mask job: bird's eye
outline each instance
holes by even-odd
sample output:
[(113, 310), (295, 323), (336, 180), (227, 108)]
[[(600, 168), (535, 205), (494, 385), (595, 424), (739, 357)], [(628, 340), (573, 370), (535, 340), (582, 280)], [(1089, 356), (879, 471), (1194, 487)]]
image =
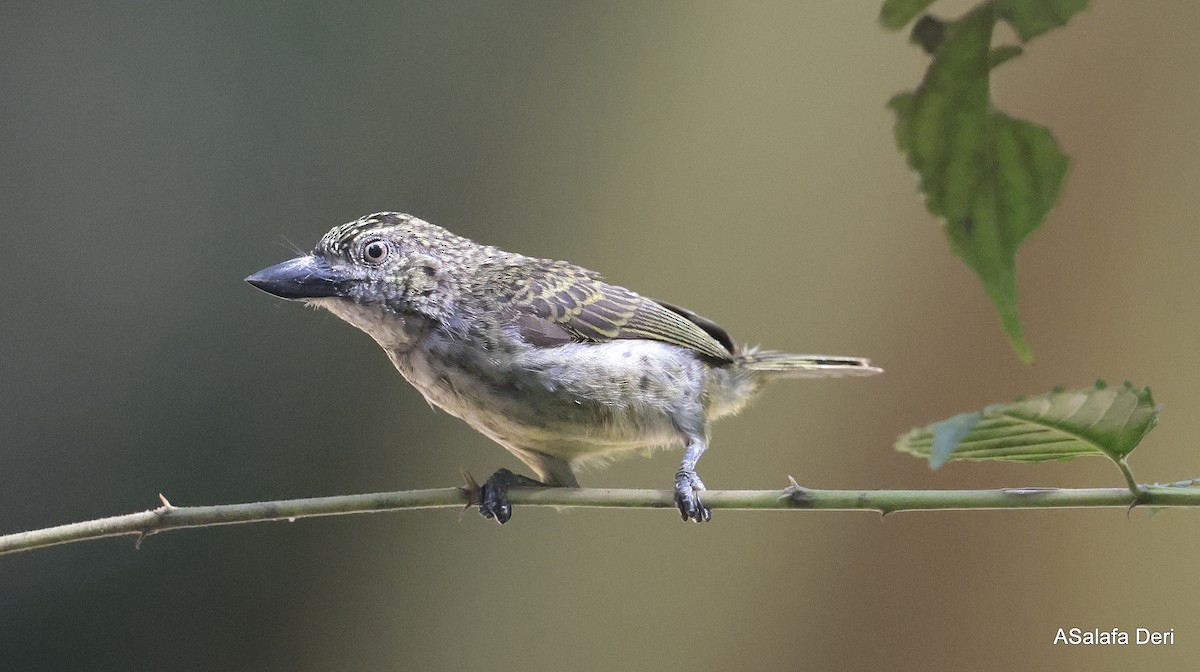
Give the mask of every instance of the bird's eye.
[(386, 243), (381, 240), (373, 240), (364, 245), (362, 255), (365, 262), (373, 264), (378, 264), (383, 262), (387, 257), (389, 253), (389, 249)]

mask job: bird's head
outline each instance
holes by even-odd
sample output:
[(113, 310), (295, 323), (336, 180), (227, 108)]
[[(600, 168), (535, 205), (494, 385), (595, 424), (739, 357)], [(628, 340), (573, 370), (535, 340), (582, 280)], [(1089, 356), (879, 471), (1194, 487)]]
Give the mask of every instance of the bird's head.
[(246, 282), (274, 296), (325, 308), (371, 335), (385, 347), (396, 346), (412, 339), (414, 331), (423, 320), (436, 319), (448, 308), (447, 302), (452, 300), (453, 267), (483, 248), (472, 242), (410, 215), (388, 212), (369, 215), (329, 230), (310, 253), (262, 270), (246, 278)]

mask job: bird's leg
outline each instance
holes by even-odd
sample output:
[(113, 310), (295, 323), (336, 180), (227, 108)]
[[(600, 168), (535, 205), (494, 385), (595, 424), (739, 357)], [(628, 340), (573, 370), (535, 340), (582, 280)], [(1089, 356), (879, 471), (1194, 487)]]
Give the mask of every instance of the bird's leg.
[(501, 468), (489, 477), (480, 489), (478, 509), (485, 518), (494, 518), (500, 525), (508, 522), (512, 514), (512, 508), (507, 499), (507, 490), (513, 486), (536, 487), (552, 487), (551, 485), (526, 476), (516, 474), (507, 469)]
[(580, 487), (569, 462), (542, 452), (509, 445), (504, 446), (530, 468), (540, 480), (516, 474), (506, 469), (500, 469), (491, 476), (480, 489), (478, 506), (481, 513), (485, 518), (495, 518), (501, 525), (511, 519), (512, 509), (507, 499), (507, 489), (512, 486), (537, 487)]
[(699, 493), (705, 490), (705, 486), (696, 473), (696, 465), (701, 455), (707, 447), (706, 441), (698, 437), (691, 437), (687, 445), (680, 467), (675, 476), (675, 502), (684, 521), (706, 522), (711, 520), (711, 510), (703, 505)]
[(537, 480), (502, 469), (492, 475), (479, 490), (479, 512), (486, 518), (496, 518), (496, 523), (505, 524), (512, 516), (512, 506), (509, 502), (509, 486), (538, 487), (580, 487), (580, 481), (576, 480), (574, 470), (569, 462), (537, 450), (523, 449), (513, 445), (504, 445), (505, 448), (528, 466), (542, 480)]

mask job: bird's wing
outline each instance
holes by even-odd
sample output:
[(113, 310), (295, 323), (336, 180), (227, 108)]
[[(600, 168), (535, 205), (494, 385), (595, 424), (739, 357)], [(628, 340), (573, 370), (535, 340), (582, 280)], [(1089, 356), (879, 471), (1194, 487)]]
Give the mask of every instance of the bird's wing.
[(719, 362), (733, 362), (733, 346), (727, 334), (714, 323), (681, 308), (661, 304), (622, 287), (605, 283), (592, 272), (564, 264), (555, 264), (534, 271), (508, 284), (509, 304), (517, 313), (516, 324), (523, 337), (534, 344), (551, 345), (568, 341), (604, 342), (619, 339), (649, 339), (688, 348)]

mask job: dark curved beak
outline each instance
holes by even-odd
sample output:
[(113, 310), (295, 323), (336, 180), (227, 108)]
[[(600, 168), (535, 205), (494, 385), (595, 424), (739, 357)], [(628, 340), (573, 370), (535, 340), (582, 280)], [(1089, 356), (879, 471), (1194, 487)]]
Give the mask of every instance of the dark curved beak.
[(344, 296), (348, 278), (341, 274), (320, 257), (310, 255), (293, 259), (262, 270), (247, 277), (245, 281), (263, 291), (278, 297), (291, 300)]

